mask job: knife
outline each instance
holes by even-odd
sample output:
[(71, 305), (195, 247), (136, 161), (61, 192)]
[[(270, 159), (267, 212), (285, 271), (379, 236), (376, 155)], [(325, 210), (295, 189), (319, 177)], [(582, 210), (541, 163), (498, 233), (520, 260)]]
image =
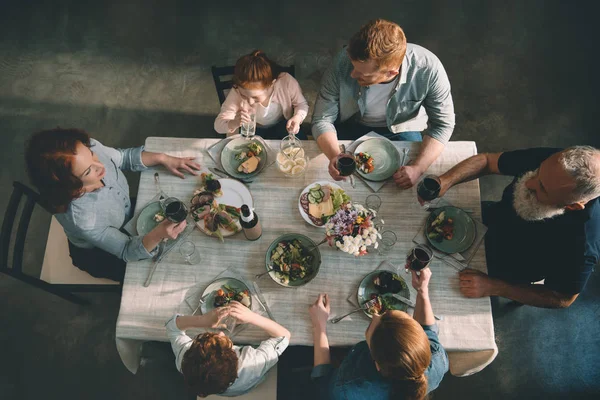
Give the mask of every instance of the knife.
[[(411, 300), (397, 294), (391, 293), (389, 293), (389, 295), (398, 300), (402, 302), (410, 307), (415, 308), (415, 303)], [(434, 318), (437, 320), (441, 320), (444, 318), (434, 315)]]
[(265, 299), (256, 282), (252, 282), (259, 301), (264, 307), (271, 320), (276, 321), (269, 308)]

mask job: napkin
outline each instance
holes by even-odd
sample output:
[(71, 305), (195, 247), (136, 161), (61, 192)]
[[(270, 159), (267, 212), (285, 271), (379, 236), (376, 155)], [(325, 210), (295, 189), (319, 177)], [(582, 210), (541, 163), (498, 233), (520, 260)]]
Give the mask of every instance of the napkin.
[[(253, 285), (253, 282), (235, 270), (234, 267), (229, 267), (220, 273), (211, 280), (211, 283), (218, 279), (225, 278), (234, 278), (244, 283), (250, 292), (252, 300), (251, 306), (251, 310), (256, 313), (263, 316), (268, 317), (266, 310), (266, 306), (260, 301), (257, 286)], [(202, 294), (209, 284), (196, 284), (189, 292), (187, 296), (184, 298), (184, 302), (187, 306), (183, 312), (189, 315), (195, 315), (207, 313), (206, 303), (201, 303), (200, 301), (205, 299), (210, 293), (203, 297)], [(248, 324), (241, 324), (237, 323), (231, 332), (227, 333), (229, 337), (233, 337), (248, 327)]]
[[(358, 145), (362, 142), (368, 139), (373, 138), (386, 138), (372, 131), (361, 137), (357, 139), (348, 146), (347, 149), (348, 152), (353, 153)], [(353, 174), (360, 178), (373, 192), (377, 192), (386, 184), (389, 179), (384, 181), (378, 182), (371, 181), (364, 179), (360, 174)], [(401, 166), (405, 165), (408, 160), (408, 148), (404, 148), (399, 150), (400, 156), (400, 164)]]
[[(410, 292), (409, 299), (416, 299), (416, 294), (415, 290), (411, 287), (410, 275), (404, 274), (404, 269), (394, 265), (388, 260), (384, 260), (372, 271), (381, 270), (388, 270), (393, 272), (403, 278)], [(347, 301), (354, 307), (359, 307), (357, 296), (357, 286), (352, 293), (348, 296)], [(351, 321), (353, 317), (356, 318), (359, 313), (358, 311), (356, 314), (352, 314), (347, 317), (338, 323), (346, 321)], [(337, 315), (340, 315), (351, 310), (349, 310), (342, 312), (342, 311)], [(337, 316), (335, 315), (330, 318), (334, 318)]]
[[(237, 134), (232, 136), (224, 138), (213, 145), (207, 149), (208, 153), (218, 167), (222, 169), (221, 157), (221, 153), (224, 147), (232, 140), (241, 137), (241, 135)], [(266, 168), (273, 164), (276, 161), (277, 153), (263, 138), (259, 136), (255, 136), (256, 139), (262, 143), (266, 150), (268, 155), (267, 160), (265, 167)]]
[[(437, 250), (430, 245), (429, 242), (425, 236), (425, 223), (422, 224), (418, 232), (413, 239), (414, 243), (427, 245), (433, 252), (435, 256), (455, 268), (460, 271), (467, 267), (473, 257), (477, 252), (483, 240), (488, 228), (483, 223), (472, 217), (476, 227), (476, 236), (472, 245), (466, 250), (460, 253), (447, 254)], [(451, 206), (451, 203), (444, 199), (440, 199), (435, 203), (435, 207)]]

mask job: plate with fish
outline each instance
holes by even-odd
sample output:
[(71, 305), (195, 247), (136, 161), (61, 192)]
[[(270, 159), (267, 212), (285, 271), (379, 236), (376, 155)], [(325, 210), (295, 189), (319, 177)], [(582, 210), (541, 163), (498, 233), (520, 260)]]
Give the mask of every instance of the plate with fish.
[(392, 177), (400, 166), (401, 162), (400, 154), (397, 149), (390, 140), (381, 138), (373, 138), (365, 140), (358, 145), (354, 151), (354, 154), (357, 165), (356, 171), (362, 178), (372, 181), (384, 181)]
[(395, 298), (385, 295), (391, 293), (398, 294), (406, 298), (410, 298), (410, 292), (404, 279), (394, 272), (386, 270), (375, 270), (365, 276), (358, 286), (357, 297), (358, 304), (363, 304), (377, 297), (378, 300), (372, 308), (368, 310), (362, 310), (370, 319), (373, 313), (381, 314), (388, 310), (395, 310), (406, 311), (408, 306)]
[(237, 301), (248, 308), (252, 308), (252, 296), (249, 289), (244, 283), (237, 279), (233, 278), (220, 278), (209, 284), (203, 292), (201, 297), (204, 301), (202, 311), (207, 313), (216, 308), (228, 306), (231, 301)]
[(225, 171), (231, 176), (241, 179), (247, 179), (255, 176), (267, 165), (267, 152), (263, 143), (257, 139), (249, 140), (242, 138), (238, 138), (230, 141), (224, 146), (221, 152), (221, 163)]

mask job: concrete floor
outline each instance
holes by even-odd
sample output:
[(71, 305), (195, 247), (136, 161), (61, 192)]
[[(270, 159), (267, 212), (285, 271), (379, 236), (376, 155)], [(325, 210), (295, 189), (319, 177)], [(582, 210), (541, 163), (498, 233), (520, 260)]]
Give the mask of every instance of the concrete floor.
[[(363, 23), (376, 16), (391, 19), (403, 25), (409, 41), (431, 49), (442, 61), (452, 82), (457, 121), (453, 140), (476, 140), (480, 152), (535, 146), (600, 145), (597, 127), (596, 19), (598, 6), (591, 2), (525, 1), (363, 1), (243, 2), (234, 0), (225, 3), (137, 1), (0, 1), (0, 166), (0, 209), (5, 209), (13, 180), (27, 181), (23, 166), (23, 144), (31, 132), (56, 126), (84, 128), (109, 146), (124, 147), (142, 144), (147, 136), (213, 137), (212, 123), (219, 108), (209, 66), (232, 64), (238, 56), (260, 47), (282, 64), (296, 64), (297, 77), (312, 106), (324, 71), (332, 56)], [(91, 307), (76, 306), (1, 275), (0, 280), (0, 399), (185, 399), (181, 378), (173, 367), (168, 347), (150, 344), (146, 349), (147, 360), (138, 375), (132, 376), (121, 363), (114, 344), (114, 329), (119, 307), (117, 294), (90, 294)], [(598, 398), (600, 392), (598, 320), (600, 281), (596, 274), (575, 304), (567, 310), (539, 310), (494, 300), (494, 318), (500, 353), (495, 362), (480, 373), (466, 379), (447, 376), (433, 396), (440, 399), (474, 398)], [(32, 222), (26, 256), (26, 269), (33, 272), (40, 268), (50, 217), (39, 211)], [(506, 180), (498, 177), (481, 179), (483, 200), (498, 199)], [(137, 190), (137, 177), (129, 174), (133, 196)]]

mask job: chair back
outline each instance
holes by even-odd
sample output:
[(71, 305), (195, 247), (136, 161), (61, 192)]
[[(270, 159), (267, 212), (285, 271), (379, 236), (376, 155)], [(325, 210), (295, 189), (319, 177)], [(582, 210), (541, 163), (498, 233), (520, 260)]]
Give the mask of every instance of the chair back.
[[(13, 190), (5, 213), (4, 218), (0, 232), (0, 271), (10, 272), (18, 274), (22, 272), (23, 257), (26, 235), (34, 208), (39, 199), (39, 194), (23, 184), (16, 181), (13, 184)], [(20, 215), (14, 242), (12, 265), (9, 269), (8, 258), (10, 250), (10, 244), (15, 221), (22, 199), (25, 198), (23, 207)]]
[[(212, 74), (220, 104), (222, 105), (225, 100), (229, 90), (233, 87), (233, 82), (232, 77), (234, 73), (234, 66), (230, 66), (220, 67), (212, 66), (211, 69)], [(281, 67), (281, 72), (286, 72), (295, 78), (295, 65), (285, 67)]]

